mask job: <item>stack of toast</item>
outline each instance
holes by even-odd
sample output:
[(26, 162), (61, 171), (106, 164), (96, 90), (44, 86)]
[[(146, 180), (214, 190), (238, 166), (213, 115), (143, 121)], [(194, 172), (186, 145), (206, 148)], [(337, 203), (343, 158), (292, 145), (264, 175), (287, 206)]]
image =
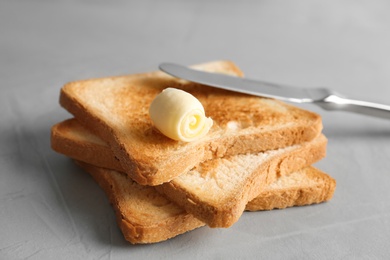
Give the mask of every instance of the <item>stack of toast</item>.
[[(134, 244), (160, 242), (205, 225), (214, 228), (232, 226), (246, 210), (251, 211), (278, 209), (324, 202), (332, 198), (336, 186), (335, 179), (310, 165), (325, 157), (327, 140), (322, 133), (322, 121), (320, 115), (273, 99), (251, 96), (218, 89), (174, 78), (160, 71), (147, 73), (71, 82), (61, 89), (60, 104), (75, 117), (53, 125), (51, 133), (51, 145), (54, 150), (71, 158), (82, 168), (91, 175), (107, 194), (116, 214), (118, 224), (126, 240)], [(189, 143), (169, 139), (156, 129), (148, 114), (150, 103), (162, 90), (169, 87), (181, 89), (194, 95), (203, 105), (207, 115), (212, 118), (214, 123), (208, 134), (200, 139)], [(216, 61), (194, 66), (198, 70), (243, 77), (243, 73), (234, 63), (227, 61)]]

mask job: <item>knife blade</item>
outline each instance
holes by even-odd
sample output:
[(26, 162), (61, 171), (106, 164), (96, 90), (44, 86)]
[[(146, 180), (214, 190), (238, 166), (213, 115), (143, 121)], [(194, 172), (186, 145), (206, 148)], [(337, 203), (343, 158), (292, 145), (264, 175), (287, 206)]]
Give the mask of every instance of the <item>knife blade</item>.
[(307, 89), (288, 86), (283, 86), (280, 84), (276, 84), (268, 82), (237, 77), (224, 74), (211, 73), (193, 69), (180, 65), (172, 63), (161, 63), (159, 69), (172, 76), (205, 85), (241, 93), (278, 99), (286, 101), (297, 102), (299, 103), (310, 102), (314, 99), (322, 98), (323, 95), (319, 96)]
[(339, 110), (357, 113), (381, 118), (390, 119), (390, 106), (388, 105), (347, 98), (327, 88), (305, 88), (272, 83), (244, 78), (237, 77), (221, 74), (206, 72), (193, 69), (180, 65), (172, 63), (161, 63), (159, 69), (172, 76), (201, 84), (223, 89), (252, 95), (278, 99), (285, 101), (300, 103), (312, 103), (326, 110)]

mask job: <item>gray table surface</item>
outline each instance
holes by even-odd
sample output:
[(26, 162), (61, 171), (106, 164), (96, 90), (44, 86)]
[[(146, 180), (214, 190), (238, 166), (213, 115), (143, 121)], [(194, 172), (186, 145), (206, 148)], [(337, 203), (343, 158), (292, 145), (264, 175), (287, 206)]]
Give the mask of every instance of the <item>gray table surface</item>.
[(183, 1), (176, 0), (164, 1), (24, 1), (0, 0), (0, 259), (100, 259), (167, 258), (227, 259), (236, 258), (288, 259), (387, 259), (390, 255), (390, 121), (339, 112), (326, 112), (310, 105), (303, 106), (319, 113), (323, 116), (324, 132), (329, 140), (327, 157), (315, 165), (337, 179), (337, 188), (333, 200), (320, 205), (265, 212), (245, 213), (239, 221), (229, 229), (201, 228), (162, 243), (152, 245), (134, 246), (126, 242), (116, 224), (114, 214), (104, 193), (90, 177), (78, 168), (68, 158), (51, 151), (49, 138), (50, 126), (71, 116), (58, 105), (59, 89), (68, 81), (157, 70), (158, 63), (165, 61), (192, 64), (227, 58), (237, 63), (248, 77), (305, 86), (329, 86), (348, 96), (390, 104), (390, 3), (384, 0), (366, 1)]

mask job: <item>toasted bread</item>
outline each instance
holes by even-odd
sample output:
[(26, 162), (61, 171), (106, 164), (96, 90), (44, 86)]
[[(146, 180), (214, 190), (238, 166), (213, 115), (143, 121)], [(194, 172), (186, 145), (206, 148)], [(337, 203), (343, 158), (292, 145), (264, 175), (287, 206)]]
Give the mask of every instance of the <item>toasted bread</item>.
[(107, 195), (115, 211), (117, 222), (126, 240), (134, 244), (149, 243), (160, 242), (186, 232), (205, 225), (205, 224), (175, 204), (159, 194), (152, 186), (139, 185), (124, 174), (116, 171), (97, 167), (81, 162), (77, 162), (86, 172), (90, 173), (96, 182), (100, 185)]
[(190, 171), (173, 179), (172, 181), (156, 186), (157, 190), (182, 207), (206, 223), (209, 227), (228, 227), (235, 223), (239, 218), (244, 210), (247, 203), (259, 194), (265, 186), (275, 181), (279, 177), (311, 165), (325, 156), (326, 152), (326, 145), (327, 141), (324, 135), (321, 135), (312, 141), (287, 147), (254, 154), (237, 155), (224, 158), (219, 158), (207, 161), (200, 164)]
[(328, 201), (333, 197), (334, 191), (336, 186), (336, 182), (333, 178), (314, 167), (308, 167), (301, 170), (280, 177), (273, 183), (264, 187), (261, 192), (256, 198), (248, 202), (246, 206), (247, 211), (269, 210), (276, 209), (282, 209), (287, 207), (308, 205), (321, 202)]
[[(157, 193), (154, 187), (139, 185), (124, 174), (111, 170), (89, 165), (83, 162), (77, 162), (81, 167), (89, 173), (103, 189), (107, 195), (115, 211), (118, 224), (126, 240), (134, 244), (154, 243), (163, 241), (199, 227), (204, 226), (205, 224), (178, 206)], [(264, 191), (260, 193), (256, 199), (249, 203), (247, 209), (252, 211), (257, 210), (269, 210), (273, 208), (283, 208), (298, 205), (303, 205), (323, 202), (329, 200), (333, 196), (335, 185), (335, 181), (328, 175), (313, 167), (309, 167), (287, 175), (281, 176), (275, 183), (264, 187)]]
[[(164, 194), (170, 199), (212, 227), (227, 227), (236, 222), (244, 210), (247, 202), (255, 198), (265, 186), (275, 181), (278, 177), (308, 166), (324, 157), (326, 152), (326, 138), (321, 135), (314, 140), (301, 144), (256, 154), (235, 155), (228, 158), (221, 158), (210, 160), (200, 164), (195, 168), (187, 173), (175, 178), (170, 182), (155, 187), (158, 191)], [(121, 165), (112, 153), (107, 144), (89, 131), (74, 119), (70, 119), (53, 126), (51, 141), (53, 149), (75, 159), (102, 167), (114, 169), (121, 171)]]
[[(149, 73), (79, 81), (68, 83), (62, 88), (60, 96), (60, 104), (77, 118), (81, 122), (109, 145), (113, 153), (120, 161), (123, 171), (139, 184), (156, 185), (169, 181), (188, 171), (201, 162), (210, 159), (245, 153), (255, 153), (269, 150), (273, 150), (313, 140), (320, 134), (322, 127), (321, 117), (315, 113), (311, 112), (271, 99), (256, 97), (217, 89), (177, 79), (157, 71)], [(213, 119), (213, 126), (208, 134), (200, 140), (188, 143), (172, 140), (161, 134), (154, 126), (148, 114), (148, 107), (157, 94), (167, 87), (172, 87), (184, 90), (194, 95), (203, 105), (207, 115)], [(211, 72), (242, 76), (242, 72), (233, 63), (225, 61), (218, 61), (196, 66), (195, 68)]]

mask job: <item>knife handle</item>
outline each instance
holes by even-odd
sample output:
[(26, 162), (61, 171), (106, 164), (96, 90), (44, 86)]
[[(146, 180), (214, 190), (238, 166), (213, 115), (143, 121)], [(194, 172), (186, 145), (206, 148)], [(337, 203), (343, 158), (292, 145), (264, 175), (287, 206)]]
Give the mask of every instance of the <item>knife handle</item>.
[(351, 112), (371, 116), (386, 119), (390, 119), (390, 106), (382, 104), (376, 103), (345, 98), (333, 93), (327, 97), (322, 100), (314, 102), (322, 108), (326, 110), (338, 110)]

